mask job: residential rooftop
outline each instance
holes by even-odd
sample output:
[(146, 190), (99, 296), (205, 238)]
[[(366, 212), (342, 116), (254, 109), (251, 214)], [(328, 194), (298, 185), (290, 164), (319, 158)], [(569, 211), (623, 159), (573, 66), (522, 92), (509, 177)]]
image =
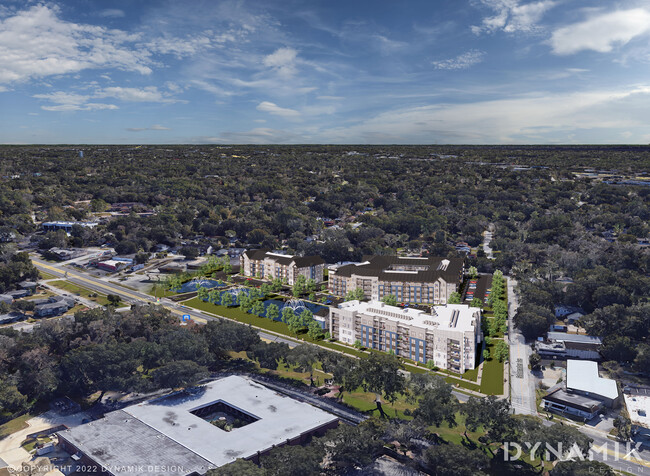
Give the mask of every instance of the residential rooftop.
[(479, 320), (481, 309), (462, 304), (450, 304), (431, 307), (431, 314), (426, 313), (425, 311), (407, 307), (403, 308), (388, 305), (381, 301), (362, 302), (354, 300), (341, 303), (338, 308), (348, 311), (355, 311), (359, 313), (380, 318), (388, 318), (406, 324), (423, 328), (434, 329), (466, 331), (473, 331)]
[(384, 281), (433, 282), (440, 278), (448, 282), (455, 282), (459, 280), (464, 264), (464, 258), (418, 257), (403, 257), (391, 255), (382, 255), (378, 256), (364, 256), (362, 262), (350, 264), (338, 267), (335, 271), (337, 276), (349, 277), (353, 275), (364, 276), (375, 276)]

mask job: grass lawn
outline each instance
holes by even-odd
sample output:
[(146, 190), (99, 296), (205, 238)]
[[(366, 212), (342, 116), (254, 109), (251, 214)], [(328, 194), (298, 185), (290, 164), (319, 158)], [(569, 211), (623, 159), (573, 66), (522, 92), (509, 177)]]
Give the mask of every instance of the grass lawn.
[[(483, 362), (483, 370), (480, 391), (485, 394), (492, 395), (500, 395), (504, 393), (504, 363), (493, 357)], [(491, 353), (495, 345), (494, 341), (489, 347)]]
[[(375, 394), (361, 391), (361, 389), (356, 389), (359, 391), (351, 392), (343, 392), (343, 401), (360, 411), (368, 414), (378, 416), (380, 412), (376, 411)], [(404, 415), (404, 410), (408, 409), (411, 411), (415, 410), (416, 406), (407, 402), (404, 396), (400, 395), (393, 405), (382, 398), (382, 408), (389, 418), (398, 418), (407, 420), (411, 420), (413, 417)]]
[(48, 280), (49, 279), (55, 279), (58, 277), (49, 273), (39, 270), (39, 273), (40, 279)]
[(9, 421), (2, 425), (0, 425), (0, 439), (19, 431), (28, 427), (26, 421), (35, 416), (27, 412), (26, 414)]
[(474, 383), (468, 382), (450, 377), (445, 377), (445, 381), (450, 384), (454, 387), (459, 387), (478, 392), (482, 390), (481, 389), (478, 384)]
[[(98, 293), (94, 292), (70, 282), (62, 280), (55, 281), (48, 283), (59, 289), (67, 291), (76, 295), (78, 295), (97, 303), (104, 306), (108, 305), (108, 300), (105, 294)], [(90, 294), (97, 294), (97, 297), (91, 297)]]
[(476, 367), (476, 368), (465, 371), (465, 372), (462, 376), (464, 379), (469, 380), (476, 382), (478, 377), (478, 367)]

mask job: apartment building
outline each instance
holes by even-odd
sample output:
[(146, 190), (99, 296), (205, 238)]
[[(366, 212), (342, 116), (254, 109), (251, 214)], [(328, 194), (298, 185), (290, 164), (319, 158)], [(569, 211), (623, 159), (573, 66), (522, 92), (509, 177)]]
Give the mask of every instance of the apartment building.
[(330, 269), (328, 286), (330, 293), (342, 297), (349, 291), (358, 288), (364, 289), (365, 299), (380, 300), (386, 295), (396, 295), (398, 302), (440, 304), (446, 304), (449, 297), (452, 293), (458, 291), (463, 278), (464, 262), (463, 258), (417, 257), (379, 256), (364, 257), (364, 262), (344, 265), (334, 269)]
[(353, 344), (358, 340), (366, 347), (395, 354), (423, 364), (432, 361), (438, 367), (460, 373), (475, 368), (477, 353), (483, 338), (481, 330), (481, 309), (461, 304), (450, 304), (442, 306), (433, 306), (430, 314), (420, 310), (390, 306), (380, 301), (363, 302), (357, 301), (347, 301), (335, 308), (330, 308), (329, 321), (329, 330), (332, 336), (347, 344)]
[(277, 278), (284, 280), (290, 285), (294, 284), (296, 279), (299, 275), (303, 275), (307, 279), (312, 279), (318, 283), (323, 281), (323, 274), (325, 262), (321, 257), (316, 255), (312, 256), (301, 257), (270, 252), (268, 249), (260, 249), (256, 250), (248, 250), (240, 256), (241, 271), (242, 275), (262, 278), (271, 280)]

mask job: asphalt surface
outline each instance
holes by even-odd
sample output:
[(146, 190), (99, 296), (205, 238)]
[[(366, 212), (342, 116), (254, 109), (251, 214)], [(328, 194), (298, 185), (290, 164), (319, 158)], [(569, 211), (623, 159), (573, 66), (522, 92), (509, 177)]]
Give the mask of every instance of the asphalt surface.
[(511, 404), (516, 414), (522, 414), (537, 415), (536, 404), (535, 379), (528, 367), (531, 350), (529, 345), (527, 345), (523, 336), (514, 326), (514, 317), (517, 311), (518, 305), (518, 300), (514, 290), (517, 282), (513, 279), (508, 277), (507, 281), (508, 293), (509, 333), (510, 355), (510, 380)]

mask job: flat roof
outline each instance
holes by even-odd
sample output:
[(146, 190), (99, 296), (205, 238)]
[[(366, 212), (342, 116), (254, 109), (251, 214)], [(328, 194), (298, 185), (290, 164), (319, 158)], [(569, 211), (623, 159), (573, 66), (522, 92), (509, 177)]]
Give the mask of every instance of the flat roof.
[(619, 394), (615, 380), (600, 377), (598, 373), (598, 365), (596, 361), (580, 360), (567, 360), (567, 370), (566, 383), (567, 389), (587, 392), (594, 395), (608, 398), (613, 400), (617, 398)]
[(646, 394), (637, 393), (628, 395), (624, 393), (624, 398), (630, 419), (633, 424), (646, 428), (650, 428), (650, 393)]
[[(390, 255), (377, 255), (375, 256), (363, 256), (363, 262), (340, 266), (335, 270), (336, 276), (349, 277), (353, 275), (375, 277), (383, 281), (426, 282), (434, 282), (441, 278), (448, 282), (458, 282), (462, 271), (464, 262), (463, 258), (421, 257), (406, 257)], [(413, 266), (418, 269), (400, 269), (399, 267)]]
[(564, 332), (548, 332), (547, 335), (548, 340), (569, 342), (598, 344), (602, 344), (600, 337), (577, 334), (571, 334)]
[(595, 409), (601, 405), (600, 401), (581, 395), (567, 392), (560, 388), (546, 395), (543, 399), (552, 402), (563, 404), (568, 406), (574, 408), (592, 413)]
[(432, 313), (428, 314), (424, 311), (412, 308), (404, 308), (388, 305), (381, 301), (362, 302), (355, 300), (341, 303), (338, 308), (380, 318), (384, 318), (410, 325), (424, 328), (446, 330), (473, 331), (480, 320), (481, 309), (462, 304), (450, 304), (431, 307)]
[[(312, 406), (276, 392), (250, 379), (238, 376), (229, 376), (199, 387), (195, 387), (147, 402), (127, 407), (118, 412), (112, 412), (110, 417), (91, 423), (97, 430), (89, 438), (87, 425), (64, 431), (62, 435), (72, 443), (81, 442), (86, 448), (79, 447), (99, 463), (103, 465), (103, 458), (114, 464), (131, 461), (139, 457), (140, 463), (163, 464), (158, 459), (158, 453), (166, 453), (168, 445), (174, 452), (177, 444), (182, 448), (188, 465), (204, 466), (217, 467), (230, 463), (239, 458), (247, 458), (313, 430), (337, 421), (337, 417)], [(258, 420), (229, 432), (221, 429), (190, 412), (221, 401), (245, 413), (255, 416)], [(155, 434), (161, 449), (153, 449), (148, 446), (149, 436)], [(131, 421), (137, 421), (129, 431), (122, 429)], [(182, 459), (171, 459), (179, 466)], [(99, 455), (92, 450), (102, 450)]]

